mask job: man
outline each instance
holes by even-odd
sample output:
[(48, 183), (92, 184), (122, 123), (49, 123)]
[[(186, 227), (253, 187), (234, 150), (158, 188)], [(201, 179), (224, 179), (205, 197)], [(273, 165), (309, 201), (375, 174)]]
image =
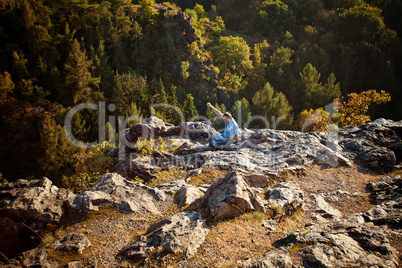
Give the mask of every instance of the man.
[(225, 130), (222, 134), (222, 139), (220, 140), (212, 140), (212, 136), (210, 136), (208, 140), (209, 142), (210, 147), (214, 147), (217, 145), (225, 145), (233, 143), (238, 139), (238, 125), (229, 112), (227, 112), (223, 114), (217, 109), (208, 102), (207, 106), (211, 108), (213, 112), (223, 119), (225, 123)]

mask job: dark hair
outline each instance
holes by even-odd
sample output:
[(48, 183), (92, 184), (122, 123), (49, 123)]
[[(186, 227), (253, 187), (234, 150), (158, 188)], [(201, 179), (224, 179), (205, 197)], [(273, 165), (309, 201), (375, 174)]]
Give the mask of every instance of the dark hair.
[(225, 117), (227, 117), (231, 119), (232, 117), (231, 113), (230, 112), (226, 112), (222, 115)]

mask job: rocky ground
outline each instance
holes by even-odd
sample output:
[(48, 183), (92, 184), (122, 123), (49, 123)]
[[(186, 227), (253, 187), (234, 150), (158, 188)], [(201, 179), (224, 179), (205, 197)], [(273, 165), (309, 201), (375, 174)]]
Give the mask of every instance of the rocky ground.
[[(335, 141), (319, 133), (307, 134), (266, 130), (256, 133), (244, 133), (244, 140), (237, 147), (210, 151), (205, 149), (203, 136), (208, 125), (186, 125), (186, 137), (175, 141), (179, 147), (174, 153), (159, 152), (147, 159), (137, 156), (134, 148), (126, 145), (123, 158), (112, 173), (103, 175), (94, 187), (78, 196), (52, 185), (51, 181), (46, 179), (31, 182), (21, 181), (0, 186), (0, 223), (3, 233), (0, 237), (0, 243), (4, 267), (39, 265), (46, 267), (286, 267), (401, 267), (402, 251), (401, 209), (402, 199), (400, 173), (400, 139), (402, 123), (381, 120), (369, 125), (341, 130)], [(146, 131), (165, 137), (175, 135), (181, 129), (153, 119), (142, 125), (137, 125), (127, 131), (127, 141), (133, 142)], [(18, 245), (22, 254), (6, 262), (6, 257), (16, 253), (15, 249)], [(136, 176), (148, 179), (148, 185), (133, 181)], [(162, 182), (154, 187), (152, 181)], [(29, 241), (22, 245), (23, 238)], [(177, 169), (171, 169), (175, 162)]]

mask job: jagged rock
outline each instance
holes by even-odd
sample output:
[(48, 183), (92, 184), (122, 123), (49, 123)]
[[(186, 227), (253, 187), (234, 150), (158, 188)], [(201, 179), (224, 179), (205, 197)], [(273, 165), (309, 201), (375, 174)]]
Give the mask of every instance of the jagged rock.
[(401, 137), (402, 121), (394, 122), (390, 120), (378, 119), (374, 121), (358, 127), (348, 127), (344, 128), (339, 131), (340, 139), (340, 144), (349, 155), (349, 157), (361, 161), (362, 164), (371, 169), (388, 172), (392, 169), (396, 162), (395, 152), (389, 148), (391, 146), (401, 141)]
[(163, 201), (166, 197), (163, 192), (144, 185), (138, 182), (131, 182), (126, 180), (121, 176), (115, 173), (107, 173), (99, 178), (93, 187), (77, 196), (69, 199), (66, 205), (67, 211), (68, 219), (72, 221), (81, 220), (91, 211), (95, 211), (99, 210), (99, 206), (112, 205), (120, 209), (125, 213), (135, 212), (139, 213), (158, 214), (160, 213), (158, 209), (155, 205), (155, 201)]
[(256, 174), (245, 175), (243, 176), (245, 180), (249, 186), (254, 187), (264, 188), (269, 185), (270, 179), (270, 175), (260, 174), (254, 173)]
[(43, 179), (30, 181), (20, 180), (10, 183), (0, 185), (0, 226), (2, 231), (0, 235), (0, 252), (9, 256), (14, 256), (21, 251), (25, 250), (37, 241), (37, 236), (35, 235), (30, 239), (34, 231), (39, 233), (44, 230), (47, 224), (58, 224), (63, 216), (64, 212), (63, 204), (68, 198), (76, 196), (73, 193), (65, 189), (60, 189), (52, 184), (48, 178), (44, 177)]
[(270, 230), (274, 231), (278, 229), (279, 227), (278, 223), (275, 220), (271, 219), (269, 220), (264, 220), (262, 224), (262, 226), (263, 226), (269, 230)]
[(292, 268), (293, 266), (292, 261), (289, 255), (286, 251), (276, 250), (265, 253), (264, 255), (254, 257), (249, 259), (245, 261), (241, 261), (238, 263), (240, 267), (247, 268), (273, 268), (277, 267), (284, 268)]
[(309, 211), (312, 215), (312, 220), (320, 222), (324, 222), (328, 220), (339, 220), (342, 216), (341, 212), (339, 210), (335, 209), (327, 203), (324, 199), (322, 195), (317, 195), (313, 194), (309, 196), (309, 197), (306, 201), (305, 206), (305, 210)]
[(5, 266), (6, 267), (10, 268), (29, 267), (41, 267), (48, 268), (59, 267), (59, 263), (56, 261), (49, 259), (45, 248), (41, 247), (39, 247), (22, 253), (14, 259), (9, 260)]
[(372, 208), (364, 213), (363, 215), (367, 222), (368, 221), (373, 222), (377, 224), (387, 224), (397, 226), (401, 226), (402, 222), (402, 195), (399, 195), (392, 200), (384, 202)]
[(234, 217), (252, 211), (260, 211), (265, 213), (267, 204), (267, 202), (258, 196), (247, 184), (239, 172), (231, 172), (213, 184), (212, 184), (206, 192), (203, 200), (208, 209), (210, 217), (211, 217), (217, 220), (225, 218)]
[(203, 197), (205, 193), (205, 189), (203, 192), (203, 188), (190, 185), (186, 185), (179, 189), (175, 195), (174, 200), (182, 207), (189, 205), (198, 199)]
[(377, 202), (375, 203), (379, 204), (384, 201), (389, 200), (390, 200), (398, 195), (402, 195), (402, 180), (399, 175), (395, 176), (387, 176), (380, 179), (374, 182), (370, 182), (366, 187), (368, 191), (372, 192), (370, 195), (372, 201)]
[(158, 171), (157, 166), (153, 165), (151, 158), (147, 156), (143, 157), (137, 157), (137, 155), (134, 157), (128, 157), (122, 160), (111, 169), (111, 172), (116, 173), (127, 179), (134, 179), (138, 177), (146, 182), (150, 181), (155, 178)]
[(380, 227), (376, 227), (369, 223), (355, 223), (347, 220), (321, 225), (315, 225), (304, 232), (295, 232), (275, 242), (273, 245), (279, 249), (295, 252), (302, 262), (304, 267), (355, 267), (359, 266), (370, 267), (397, 267), (398, 261), (395, 248), (391, 247), (385, 233), (387, 231)]
[(153, 257), (160, 256), (167, 254), (183, 254), (184, 257), (189, 258), (194, 256), (198, 248), (204, 241), (209, 231), (209, 228), (206, 224), (204, 219), (199, 216), (198, 212), (182, 212), (164, 219), (151, 226), (148, 230), (147, 234), (140, 237), (133, 243), (123, 250), (122, 254), (129, 259), (138, 260), (142, 260), (148, 257), (152, 253)]
[(395, 155), (396, 161), (397, 164), (402, 163), (402, 143), (397, 143), (393, 145), (388, 148), (393, 151)]
[(273, 186), (268, 189), (266, 193), (266, 198), (271, 202), (271, 206), (275, 213), (275, 218), (279, 220), (285, 216), (289, 216), (301, 209), (304, 203), (304, 194), (302, 190), (301, 190), (296, 182), (289, 181), (289, 182), (280, 183)]
[(155, 188), (167, 195), (171, 196), (175, 194), (183, 187), (184, 187), (188, 186), (184, 180), (180, 179), (178, 180), (172, 181), (165, 183), (160, 184), (155, 186), (154, 188)]
[(58, 249), (60, 251), (64, 251), (68, 252), (73, 251), (79, 253), (77, 254), (82, 254), (84, 249), (88, 248), (92, 245), (88, 238), (83, 234), (78, 233), (74, 233), (65, 237), (61, 240), (57, 241), (54, 245), (54, 247)]
[(189, 170), (186, 175), (185, 181), (187, 182), (191, 180), (191, 178), (199, 175), (202, 173), (202, 169), (200, 168), (197, 169)]

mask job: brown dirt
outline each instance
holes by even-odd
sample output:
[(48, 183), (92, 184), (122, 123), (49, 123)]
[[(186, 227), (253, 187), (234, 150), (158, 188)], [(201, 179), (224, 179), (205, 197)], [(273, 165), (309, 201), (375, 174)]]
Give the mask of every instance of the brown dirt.
[[(302, 210), (291, 217), (284, 220), (280, 223), (280, 229), (275, 232), (270, 232), (262, 225), (262, 221), (271, 216), (256, 212), (249, 213), (233, 219), (212, 223), (211, 229), (204, 244), (200, 247), (196, 256), (189, 260), (184, 260), (176, 256), (169, 256), (158, 262), (148, 263), (145, 267), (232, 267), (236, 265), (237, 261), (260, 255), (272, 248), (272, 243), (287, 233), (304, 228), (307, 216)], [(84, 259), (94, 256), (98, 261), (98, 267), (137, 267), (132, 263), (125, 261), (119, 261), (114, 258), (122, 249), (136, 239), (139, 235), (143, 234), (150, 225), (161, 218), (179, 211), (177, 207), (171, 202), (168, 209), (162, 217), (155, 218), (150, 216), (136, 215), (127, 215), (116, 212), (113, 208), (104, 208), (97, 212), (93, 213), (85, 221), (59, 228), (52, 233), (57, 239), (61, 239), (64, 235), (74, 232), (80, 232), (86, 234), (92, 243), (91, 247), (85, 250), (83, 256), (62, 254), (48, 247), (48, 251), (53, 258), (64, 264), (71, 260)], [(368, 183), (384, 176), (362, 171), (356, 167), (351, 168), (341, 167), (335, 168), (311, 165), (303, 175), (293, 175), (289, 173), (282, 174), (280, 181), (292, 180), (297, 182), (306, 195), (342, 191), (347, 194), (337, 195), (339, 199), (329, 202), (333, 207), (341, 211), (345, 217), (357, 212), (365, 212), (374, 205), (370, 203), (365, 187)], [(198, 176), (191, 180), (195, 184), (212, 183), (221, 177), (226, 175), (228, 171), (214, 170), (206, 170)], [(393, 236), (389, 238), (391, 243), (401, 254), (402, 248), (401, 237)]]

